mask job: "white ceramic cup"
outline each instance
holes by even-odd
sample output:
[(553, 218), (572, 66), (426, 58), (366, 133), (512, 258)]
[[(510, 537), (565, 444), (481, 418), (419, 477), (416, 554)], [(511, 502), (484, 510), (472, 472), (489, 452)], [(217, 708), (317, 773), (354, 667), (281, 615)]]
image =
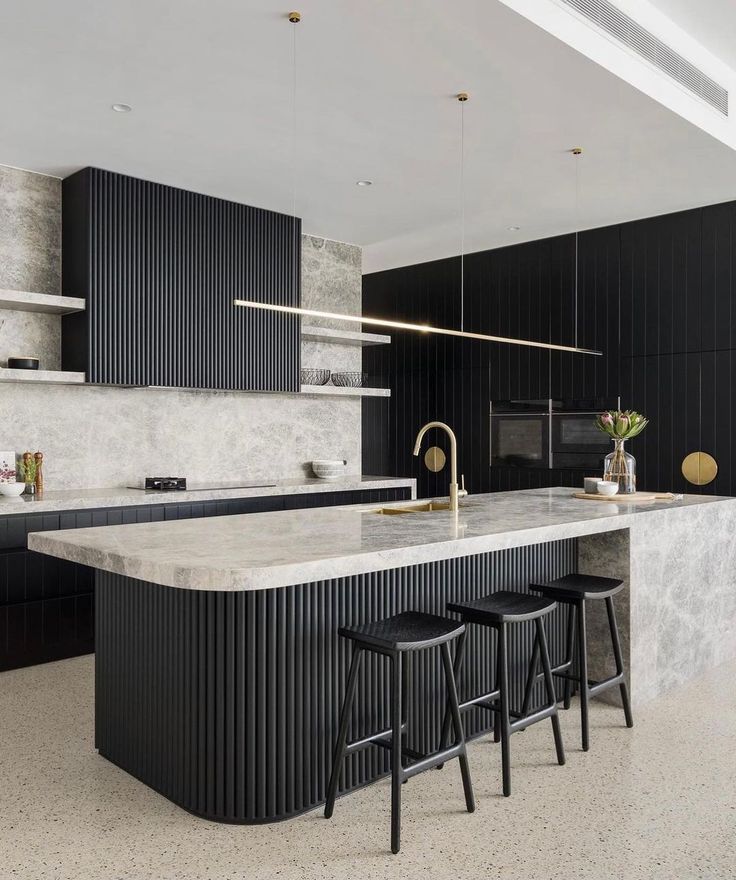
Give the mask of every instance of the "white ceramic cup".
[(619, 485), (617, 482), (607, 481), (598, 481), (596, 489), (598, 493), (604, 496), (612, 496), (617, 494), (619, 490)]
[(597, 485), (600, 481), (600, 477), (584, 477), (584, 492), (587, 494), (597, 494)]

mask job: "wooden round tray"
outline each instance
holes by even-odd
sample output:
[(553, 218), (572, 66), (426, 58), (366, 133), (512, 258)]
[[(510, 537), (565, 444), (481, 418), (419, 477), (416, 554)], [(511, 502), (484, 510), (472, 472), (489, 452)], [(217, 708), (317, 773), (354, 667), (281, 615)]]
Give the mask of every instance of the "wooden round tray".
[(654, 493), (638, 492), (627, 495), (621, 495), (605, 496), (598, 494), (593, 494), (582, 492), (575, 492), (572, 497), (576, 498), (603, 502), (624, 503), (646, 503), (653, 502), (657, 500), (673, 500), (673, 496), (669, 493)]

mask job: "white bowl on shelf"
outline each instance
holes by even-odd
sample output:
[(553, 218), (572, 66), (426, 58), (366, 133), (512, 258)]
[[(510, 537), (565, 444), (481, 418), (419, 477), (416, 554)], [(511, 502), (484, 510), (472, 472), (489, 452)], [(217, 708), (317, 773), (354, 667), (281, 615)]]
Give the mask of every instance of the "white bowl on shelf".
[(21, 482), (4, 482), (0, 484), (0, 495), (8, 497), (18, 497), (25, 491), (25, 483)]
[(617, 494), (619, 490), (619, 485), (617, 482), (607, 481), (600, 481), (596, 484), (598, 493), (603, 496), (613, 496)]
[(347, 464), (347, 460), (316, 460), (311, 463), (312, 470), (317, 478), (328, 480), (338, 479), (345, 475), (345, 471)]

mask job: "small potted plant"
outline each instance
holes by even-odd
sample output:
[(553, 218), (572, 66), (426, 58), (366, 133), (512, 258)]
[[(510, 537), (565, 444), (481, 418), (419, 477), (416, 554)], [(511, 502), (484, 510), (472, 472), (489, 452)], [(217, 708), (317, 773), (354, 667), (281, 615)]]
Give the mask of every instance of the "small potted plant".
[(26, 489), (25, 490), (27, 494), (31, 495), (35, 493), (35, 484), (37, 469), (37, 463), (31, 453), (25, 453), (19, 462), (17, 471), (19, 480), (25, 482)]
[(604, 412), (595, 419), (598, 429), (610, 436), (614, 443), (614, 451), (607, 455), (604, 462), (604, 479), (619, 484), (619, 494), (632, 494), (636, 492), (636, 462), (634, 457), (623, 448), (625, 441), (638, 436), (648, 424), (648, 420), (641, 414), (632, 410), (616, 410)]

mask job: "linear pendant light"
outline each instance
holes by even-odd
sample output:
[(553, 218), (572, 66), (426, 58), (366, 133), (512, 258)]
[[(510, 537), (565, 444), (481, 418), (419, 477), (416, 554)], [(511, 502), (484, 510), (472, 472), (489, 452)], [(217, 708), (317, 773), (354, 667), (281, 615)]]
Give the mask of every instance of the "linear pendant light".
[[(322, 318), (353, 323), (490, 342), (588, 355), (600, 356), (603, 352), (577, 347), (577, 277), (576, 281), (576, 344), (573, 346), (472, 332), (464, 330), (464, 239), (465, 235), (464, 198), (464, 118), (462, 114), (462, 107), (469, 97), (467, 93), (461, 92), (455, 97), (461, 103), (461, 169), (460, 176), (462, 233), (461, 238), (461, 329), (442, 328), (421, 324), (355, 315), (322, 311), (242, 299), (233, 299), (234, 306), (306, 317)], [(296, 44), (294, 36), (293, 63), (293, 141), (296, 148)], [(289, 12), (288, 21), (296, 26), (301, 20), (301, 14), (297, 12)], [(293, 216), (296, 221), (296, 179), (294, 175)]]

